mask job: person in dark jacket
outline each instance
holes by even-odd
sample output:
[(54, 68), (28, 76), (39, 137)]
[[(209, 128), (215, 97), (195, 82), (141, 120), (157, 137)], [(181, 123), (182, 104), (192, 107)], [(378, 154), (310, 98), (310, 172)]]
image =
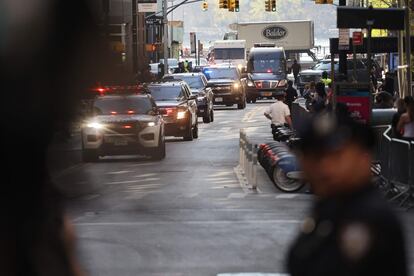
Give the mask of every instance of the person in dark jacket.
[(300, 65), (297, 61), (296, 58), (293, 62), (292, 67), (291, 65), (291, 70), (294, 76), (295, 84), (299, 83), (298, 82), (298, 76), (301, 70), (301, 66)]
[(369, 127), (353, 121), (345, 111), (347, 107), (337, 107), (336, 112), (324, 112), (316, 115), (299, 132), (302, 139), (297, 146), (300, 163), (306, 179), (317, 197), (309, 214), (301, 226), (299, 234), (288, 253), (287, 269), (291, 276), (364, 276), (368, 275), (383, 276), (408, 276), (407, 268), (405, 242), (401, 225), (394, 211), (376, 191), (371, 181), (371, 166), (372, 158), (371, 154), (375, 141), (373, 131)]
[(290, 79), (288, 82), (288, 86), (285, 92), (286, 96), (285, 97), (285, 102), (288, 106), (290, 110), (291, 109), (293, 101), (294, 101), (297, 99), (298, 95), (297, 91), (294, 87), (293, 89), (293, 83)]

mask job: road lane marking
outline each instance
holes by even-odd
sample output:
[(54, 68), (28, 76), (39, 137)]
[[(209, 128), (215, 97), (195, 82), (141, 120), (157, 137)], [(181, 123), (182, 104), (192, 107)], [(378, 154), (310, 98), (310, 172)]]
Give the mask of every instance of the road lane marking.
[(136, 226), (159, 225), (170, 225), (174, 224), (187, 225), (213, 225), (244, 224), (298, 224), (302, 223), (302, 220), (295, 220), (281, 219), (279, 220), (251, 220), (247, 221), (247, 220), (242, 221), (232, 220), (217, 220), (195, 221), (149, 221), (127, 222), (82, 222), (74, 223), (74, 225), (79, 226)]
[(116, 171), (104, 173), (106, 174), (113, 175), (124, 174), (133, 172), (135, 171), (128, 171), (123, 170), (119, 171)]
[(299, 195), (295, 194), (278, 194), (280, 195), (276, 195), (275, 198), (278, 199), (292, 199), (297, 197)]
[(121, 181), (109, 182), (105, 183), (105, 185), (109, 185), (122, 184), (139, 183), (143, 181), (141, 180), (130, 180), (126, 181)]
[(141, 177), (146, 177), (158, 175), (155, 173), (148, 173), (146, 174), (142, 174), (134, 176), (134, 177), (138, 177), (136, 178)]
[(254, 272), (250, 272), (248, 273), (220, 273), (216, 275), (219, 276), (289, 276), (289, 274), (283, 273), (266, 273)]
[(228, 195), (227, 198), (243, 198), (247, 195), (244, 193), (232, 193)]
[(122, 184), (139, 183), (149, 181), (157, 181), (161, 179), (159, 178), (148, 178), (144, 179), (140, 179), (132, 180), (120, 181), (108, 182), (104, 184), (106, 185), (111, 185)]

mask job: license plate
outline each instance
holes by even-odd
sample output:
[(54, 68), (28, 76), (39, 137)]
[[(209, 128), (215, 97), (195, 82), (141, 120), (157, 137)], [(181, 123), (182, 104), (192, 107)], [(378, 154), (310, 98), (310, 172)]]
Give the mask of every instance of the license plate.
[(116, 146), (124, 146), (128, 145), (128, 141), (125, 139), (115, 139), (114, 144)]
[(108, 143), (114, 144), (116, 146), (123, 146), (128, 145), (128, 141), (125, 139), (121, 137), (106, 137), (105, 140)]
[(260, 93), (263, 94), (261, 95), (267, 97), (272, 96), (272, 92), (264, 92)]
[(222, 97), (218, 97), (214, 99), (216, 100), (214, 101), (219, 102), (223, 102), (223, 98)]

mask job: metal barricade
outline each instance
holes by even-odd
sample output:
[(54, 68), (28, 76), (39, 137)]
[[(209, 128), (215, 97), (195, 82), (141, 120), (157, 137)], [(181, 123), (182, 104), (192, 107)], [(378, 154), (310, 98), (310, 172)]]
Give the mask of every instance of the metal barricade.
[(391, 199), (392, 201), (400, 200), (400, 206), (402, 206), (409, 200), (412, 195), (410, 184), (411, 180), (411, 144), (409, 141), (398, 139), (392, 138), (391, 141), (390, 153), (389, 157), (390, 161), (390, 182), (399, 188), (400, 192)]
[(247, 183), (251, 189), (256, 190), (257, 188), (257, 159), (258, 145), (249, 141), (245, 130), (241, 128), (240, 132), (239, 145), (239, 168), (240, 172), (245, 179)]

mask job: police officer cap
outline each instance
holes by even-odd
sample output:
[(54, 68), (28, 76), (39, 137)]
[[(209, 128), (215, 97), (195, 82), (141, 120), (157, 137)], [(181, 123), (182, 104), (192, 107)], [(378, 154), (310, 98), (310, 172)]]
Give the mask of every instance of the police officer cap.
[(309, 119), (304, 121), (301, 128), (298, 129), (300, 139), (297, 145), (298, 150), (305, 153), (308, 152), (327, 152), (339, 149), (347, 143), (355, 143), (368, 150), (372, 150), (375, 144), (375, 136), (371, 127), (360, 123), (351, 118), (347, 109), (346, 106), (338, 105), (335, 111), (325, 111), (315, 115)]

